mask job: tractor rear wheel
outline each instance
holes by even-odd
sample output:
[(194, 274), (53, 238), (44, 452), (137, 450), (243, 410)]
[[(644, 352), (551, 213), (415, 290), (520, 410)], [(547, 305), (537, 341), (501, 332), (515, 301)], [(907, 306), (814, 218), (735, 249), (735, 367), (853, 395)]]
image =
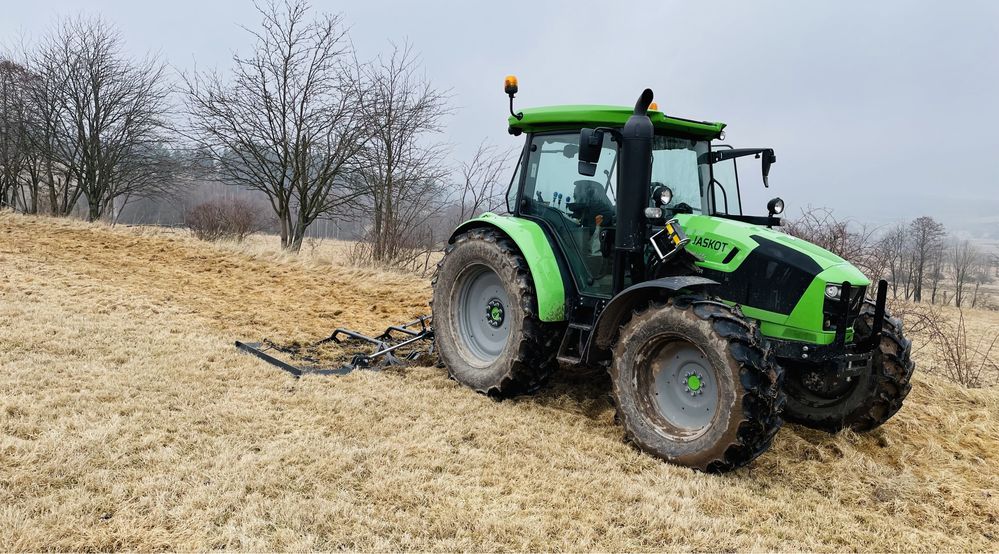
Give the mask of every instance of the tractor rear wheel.
[[(911, 389), (910, 380), (914, 370), (914, 364), (911, 359), (911, 341), (903, 336), (901, 320), (892, 317), (886, 312), (880, 345), (873, 352), (871, 373), (830, 387), (816, 373), (825, 369), (798, 363), (787, 363), (786, 391), (788, 399), (785, 413), (787, 420), (813, 428), (834, 433), (846, 427), (860, 432), (872, 430), (884, 423), (897, 412)], [(874, 319), (875, 304), (867, 299), (855, 324), (855, 340), (863, 340), (871, 336)]]
[(448, 247), (435, 275), (432, 308), (436, 345), (442, 361), (455, 380), (480, 392), (496, 396), (508, 396), (534, 391), (557, 367), (556, 357), (561, 326), (540, 321), (537, 312), (536, 293), (527, 263), (514, 244), (508, 237), (495, 230), (479, 228), (460, 235)]
[(670, 462), (710, 472), (724, 472), (747, 464), (768, 449), (782, 422), (780, 415), (783, 406), (782, 371), (775, 363), (756, 326), (726, 304), (701, 297), (680, 297), (664, 305), (652, 306), (634, 316), (623, 328), (615, 348), (611, 374), (618, 415), (629, 439), (644, 451)]

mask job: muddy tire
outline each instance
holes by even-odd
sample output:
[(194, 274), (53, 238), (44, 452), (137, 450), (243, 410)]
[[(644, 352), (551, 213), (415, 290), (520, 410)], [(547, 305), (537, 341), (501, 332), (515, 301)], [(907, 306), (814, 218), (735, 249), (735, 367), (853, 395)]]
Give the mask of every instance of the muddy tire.
[[(826, 391), (817, 391), (805, 386), (806, 375), (815, 368), (805, 365), (800, 367), (788, 364), (786, 393), (788, 398), (785, 416), (787, 420), (813, 428), (833, 433), (845, 428), (860, 432), (872, 430), (886, 422), (900, 409), (911, 388), (910, 382), (915, 366), (911, 359), (911, 341), (903, 336), (901, 320), (892, 317), (886, 312), (881, 343), (873, 352), (872, 369), (869, 375), (854, 380), (840, 390)], [(875, 304), (867, 299), (855, 326), (855, 340), (864, 340), (871, 335), (874, 318)]]
[(643, 451), (673, 463), (711, 472), (723, 472), (744, 466), (768, 449), (782, 424), (781, 411), (783, 406), (782, 371), (775, 363), (756, 326), (727, 304), (699, 297), (679, 297), (664, 305), (654, 305), (635, 315), (623, 327), (615, 347), (611, 375), (618, 416), (628, 438)]
[(494, 229), (471, 229), (459, 236), (447, 248), (434, 278), (432, 307), (436, 346), (442, 361), (453, 379), (477, 391), (494, 396), (510, 396), (535, 391), (557, 367), (556, 357), (562, 325), (543, 322), (539, 319), (535, 289), (526, 261), (509, 238)]

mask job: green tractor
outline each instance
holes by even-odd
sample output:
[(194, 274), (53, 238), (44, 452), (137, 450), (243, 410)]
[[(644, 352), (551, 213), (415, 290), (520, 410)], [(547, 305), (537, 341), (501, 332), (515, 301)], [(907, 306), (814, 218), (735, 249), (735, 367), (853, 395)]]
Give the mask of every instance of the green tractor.
[(913, 365), (900, 321), (885, 314), (886, 282), (878, 283), (874, 302), (865, 296), (872, 284), (857, 268), (829, 251), (778, 231), (783, 201), (771, 199), (766, 216), (743, 215), (735, 159), (746, 156), (760, 159), (764, 184), (775, 158), (772, 148), (736, 149), (712, 142), (724, 139), (724, 124), (694, 121), (665, 115), (654, 106), (652, 90), (645, 90), (633, 109), (609, 106), (558, 106), (514, 111), (515, 77), (505, 82), (510, 101), (509, 133), (527, 138), (508, 193), (509, 216), (487, 213), (461, 224), (454, 232), (436, 274), (432, 306), (436, 348), (451, 377), (477, 391), (499, 397), (533, 392), (562, 364), (607, 367), (618, 418), (628, 439), (645, 451), (670, 462), (716, 473), (743, 466), (766, 450), (785, 419), (825, 431), (874, 429), (897, 412), (909, 391)]

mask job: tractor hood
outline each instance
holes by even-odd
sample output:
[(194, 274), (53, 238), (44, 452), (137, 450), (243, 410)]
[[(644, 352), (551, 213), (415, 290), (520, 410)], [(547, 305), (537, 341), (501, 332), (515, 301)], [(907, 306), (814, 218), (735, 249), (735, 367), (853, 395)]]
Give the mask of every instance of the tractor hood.
[[(707, 263), (719, 263), (728, 258), (731, 264), (761, 245), (769, 246), (772, 254), (778, 259), (794, 265), (823, 270), (842, 265), (852, 266), (841, 257), (817, 245), (779, 231), (762, 226), (714, 216), (694, 215), (680, 215), (676, 216), (691, 240), (688, 249), (704, 258)], [(856, 285), (867, 285), (870, 281), (856, 269), (856, 274), (848, 276), (847, 280)]]
[[(796, 323), (802, 327), (814, 327), (813, 316), (821, 329), (823, 293), (826, 284), (847, 282), (856, 287), (867, 287), (871, 283), (858, 269), (837, 255), (806, 241), (766, 227), (714, 216), (698, 215), (678, 215), (677, 218), (690, 240), (686, 249), (704, 259), (698, 263), (706, 276), (720, 282), (720, 287), (715, 291), (720, 297), (755, 310), (757, 318), (778, 323)], [(799, 320), (807, 315), (808, 321)]]
[(849, 264), (846, 260), (835, 254), (821, 247), (794, 236), (768, 228), (735, 221), (728, 220), (728, 222), (750, 228), (752, 233), (757, 236), (766, 239), (784, 247), (797, 251), (808, 256), (824, 269), (841, 264)]

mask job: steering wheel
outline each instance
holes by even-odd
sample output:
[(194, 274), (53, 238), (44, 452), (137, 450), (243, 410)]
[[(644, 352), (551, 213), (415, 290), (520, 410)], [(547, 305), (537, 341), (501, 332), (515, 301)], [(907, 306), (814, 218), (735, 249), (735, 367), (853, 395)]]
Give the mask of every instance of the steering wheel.
[(693, 214), (693, 208), (688, 204), (684, 202), (682, 202), (670, 208), (674, 214)]

